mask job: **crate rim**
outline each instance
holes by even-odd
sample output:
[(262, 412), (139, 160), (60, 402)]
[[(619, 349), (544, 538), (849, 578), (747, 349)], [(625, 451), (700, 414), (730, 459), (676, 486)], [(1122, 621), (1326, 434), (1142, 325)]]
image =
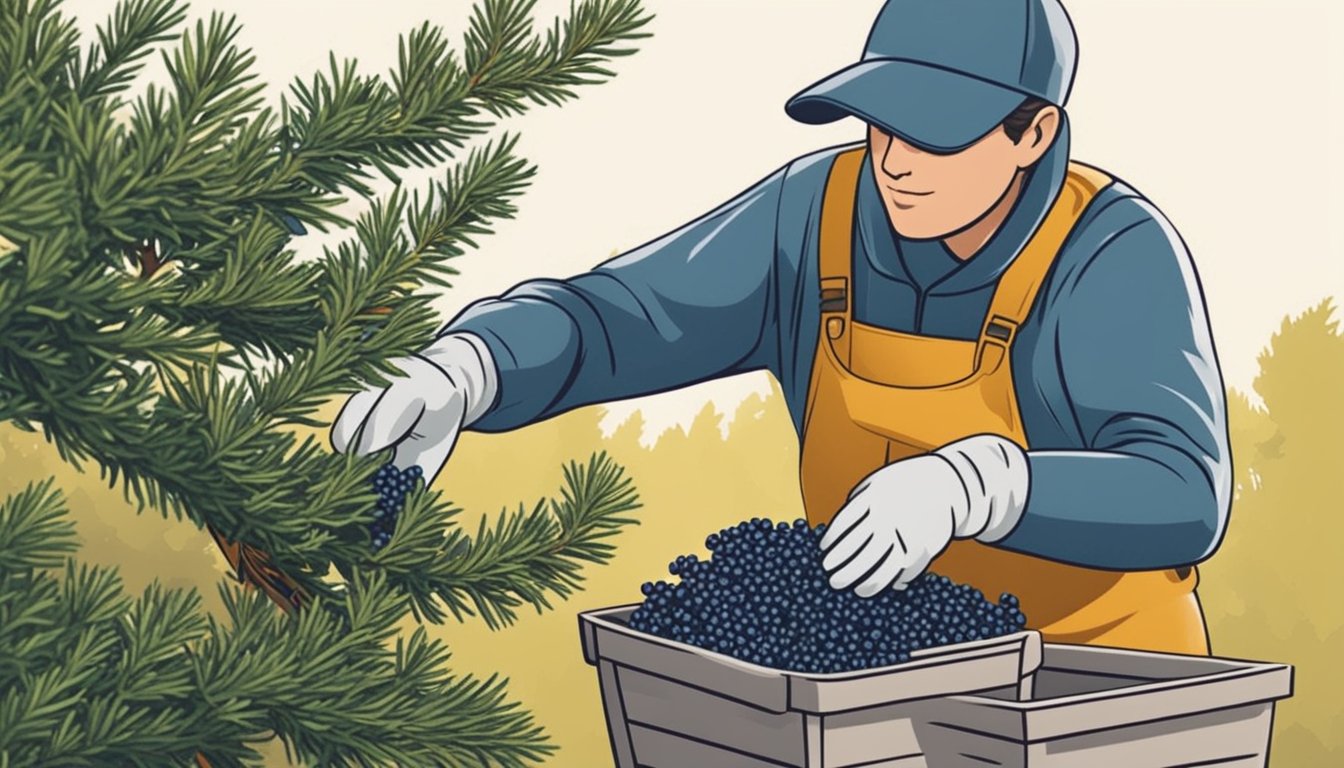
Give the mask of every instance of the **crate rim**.
[[(1063, 654), (1076, 657), (1094, 656), (1100, 658), (1159, 659), (1169, 661), (1175, 659), (1225, 668), (1196, 675), (1159, 679), (1094, 692), (1025, 701), (1002, 700), (977, 693), (954, 694), (946, 698), (987, 708), (1028, 714), (1124, 697), (1155, 693), (1198, 685), (1208, 685), (1260, 676), (1270, 680), (1286, 678), (1286, 693), (1245, 700), (1243, 705), (1290, 698), (1294, 694), (1295, 668), (1292, 664), (1223, 657), (1168, 653), (1102, 646), (1090, 646), (1048, 642), (1042, 644), (1042, 662), (1036, 672), (1052, 670), (1085, 673), (1092, 671), (1063, 666), (1051, 656)], [(1121, 675), (1095, 670), (1098, 676), (1117, 677)], [(1123, 675), (1128, 678), (1142, 680), (1143, 676)]]
[[(909, 661), (895, 665), (836, 673), (809, 673), (763, 666), (686, 643), (671, 640), (631, 629), (627, 624), (614, 621), (612, 615), (637, 609), (642, 603), (633, 603), (579, 612), (579, 616), (585, 661), (594, 667), (602, 656), (595, 646), (595, 633), (598, 628), (680, 652), (686, 652), (757, 676), (782, 677), (791, 681), (818, 683), (842, 682), (925, 667), (950, 657), (973, 659), (973, 653), (981, 651), (988, 652), (1017, 645), (1023, 647), (1024, 657), (1033, 645), (1032, 640), (1041, 636), (1037, 630), (1025, 629), (998, 637), (941, 646), (913, 652)], [(1040, 665), (1042, 653), (1035, 657), (1024, 659), (1022, 676), (1033, 674)], [(919, 660), (930, 663), (916, 665)]]

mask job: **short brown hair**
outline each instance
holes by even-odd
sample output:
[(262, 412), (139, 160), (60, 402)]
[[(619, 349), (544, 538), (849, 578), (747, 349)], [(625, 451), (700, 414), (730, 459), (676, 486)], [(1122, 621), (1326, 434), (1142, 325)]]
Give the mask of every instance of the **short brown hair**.
[(1034, 97), (1029, 97), (1016, 108), (1008, 117), (1003, 120), (1002, 125), (1005, 134), (1015, 143), (1019, 142), (1039, 112), (1046, 107), (1051, 106), (1050, 102)]

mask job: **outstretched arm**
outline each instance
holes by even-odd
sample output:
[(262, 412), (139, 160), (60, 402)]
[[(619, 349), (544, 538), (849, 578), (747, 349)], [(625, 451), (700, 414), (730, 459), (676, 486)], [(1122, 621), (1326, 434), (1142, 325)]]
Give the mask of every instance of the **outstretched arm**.
[(519, 284), (502, 296), (474, 302), (449, 323), (441, 334), (471, 333), (485, 343), (497, 368), (497, 392), (492, 406), (470, 428), (488, 432), (511, 430), (584, 405), (670, 390), (720, 376), (773, 366), (778, 349), (774, 269), (778, 207), (785, 172), (781, 170), (712, 212), (663, 237), (567, 280), (536, 279)]

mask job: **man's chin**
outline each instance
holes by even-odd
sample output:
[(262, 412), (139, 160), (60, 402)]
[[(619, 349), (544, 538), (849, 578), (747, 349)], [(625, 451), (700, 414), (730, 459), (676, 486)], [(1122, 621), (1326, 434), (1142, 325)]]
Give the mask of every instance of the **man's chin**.
[(894, 232), (904, 239), (914, 241), (943, 239), (952, 234), (940, 227), (932, 226), (930, 222), (924, 220), (920, 217), (904, 216), (899, 216), (888, 217)]

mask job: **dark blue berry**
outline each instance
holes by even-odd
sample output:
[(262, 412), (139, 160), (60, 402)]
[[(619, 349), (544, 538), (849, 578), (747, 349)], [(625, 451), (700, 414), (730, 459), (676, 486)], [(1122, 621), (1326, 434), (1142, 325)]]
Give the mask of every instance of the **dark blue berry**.
[(392, 463), (386, 463), (377, 470), (372, 480), (372, 486), (378, 498), (374, 513), (375, 519), (369, 530), (374, 550), (382, 549), (389, 543), (397, 518), (404, 508), (409, 493), (416, 488), (418, 480), (423, 477), (423, 470), (414, 466), (404, 471), (398, 470)]
[(803, 672), (839, 672), (907, 663), (912, 652), (942, 644), (1000, 636), (1018, 630), (1026, 621), (1015, 596), (1004, 594), (994, 605), (977, 590), (938, 574), (925, 573), (902, 592), (889, 591), (870, 599), (860, 599), (850, 591), (832, 591), (822, 567), (818, 544), (826, 526), (810, 527), (805, 519), (778, 524), (760, 517), (709, 535), (704, 542), (712, 557), (702, 562), (695, 554), (678, 557), (668, 565), (669, 574), (680, 577), (679, 583), (651, 582), (641, 586), (645, 601), (630, 617), (631, 628), (755, 663)]

